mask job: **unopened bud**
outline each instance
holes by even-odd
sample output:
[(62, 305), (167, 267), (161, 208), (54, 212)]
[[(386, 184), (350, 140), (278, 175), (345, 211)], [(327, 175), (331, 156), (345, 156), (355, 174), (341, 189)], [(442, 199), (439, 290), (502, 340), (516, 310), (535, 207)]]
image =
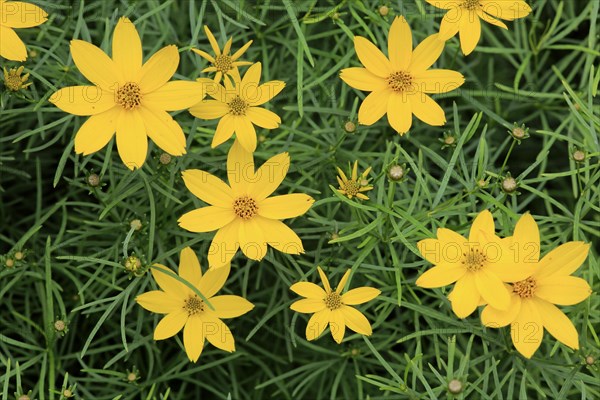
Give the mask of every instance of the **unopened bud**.
[(5, 261), (5, 265), (7, 268), (11, 268), (14, 267), (15, 263), (13, 259), (9, 258), (8, 257)]
[(167, 153), (162, 153), (159, 158), (159, 162), (164, 165), (167, 165), (171, 163), (172, 159), (171, 155)]
[(573, 152), (572, 156), (574, 161), (579, 162), (581, 162), (585, 161), (586, 157), (586, 153), (580, 150), (577, 150)]
[(142, 223), (139, 219), (135, 219), (131, 221), (130, 224), (131, 229), (138, 231), (142, 228)]
[(509, 177), (504, 178), (502, 182), (502, 190), (507, 193), (512, 193), (516, 191), (518, 185), (517, 184), (516, 180), (512, 177), (508, 176)]
[(351, 121), (347, 121), (344, 125), (345, 132), (352, 133), (356, 131), (356, 125), (355, 123)]
[(96, 174), (90, 174), (87, 179), (88, 186), (95, 187), (99, 186), (100, 182), (100, 177)]
[(389, 178), (394, 181), (398, 181), (402, 179), (404, 176), (404, 169), (402, 166), (398, 165), (394, 165), (389, 169), (388, 174)]
[(389, 14), (389, 7), (385, 5), (383, 5), (379, 7), (378, 11), (380, 15), (385, 17), (386, 16)]
[(448, 388), (449, 392), (453, 394), (457, 394), (461, 393), (463, 389), (463, 385), (462, 382), (456, 379), (452, 379), (448, 384)]
[(58, 332), (62, 332), (65, 330), (66, 326), (66, 325), (65, 321), (59, 319), (54, 322), (54, 329)]

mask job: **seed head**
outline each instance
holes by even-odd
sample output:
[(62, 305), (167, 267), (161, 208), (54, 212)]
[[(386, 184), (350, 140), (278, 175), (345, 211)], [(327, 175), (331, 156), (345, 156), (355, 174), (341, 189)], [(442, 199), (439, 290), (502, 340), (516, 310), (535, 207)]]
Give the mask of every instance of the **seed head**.
[(159, 162), (163, 165), (167, 165), (171, 163), (172, 159), (171, 155), (170, 155), (167, 153), (162, 153), (159, 158)]

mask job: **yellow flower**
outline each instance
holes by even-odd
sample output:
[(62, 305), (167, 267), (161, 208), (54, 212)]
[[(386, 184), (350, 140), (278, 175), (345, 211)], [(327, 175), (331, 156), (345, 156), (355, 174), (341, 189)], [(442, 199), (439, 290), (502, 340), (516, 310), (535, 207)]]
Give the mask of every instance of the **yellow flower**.
[(371, 92), (361, 104), (358, 114), (359, 124), (372, 125), (386, 113), (390, 126), (401, 134), (408, 132), (412, 125), (412, 114), (429, 125), (438, 126), (445, 124), (446, 120), (444, 111), (427, 93), (445, 93), (458, 88), (464, 83), (464, 77), (456, 71), (440, 69), (429, 70), (443, 52), (444, 41), (439, 40), (438, 35), (429, 36), (413, 50), (411, 29), (403, 16), (394, 19), (389, 32), (388, 41), (388, 58), (372, 43), (364, 37), (355, 36), (354, 40), (355, 50), (364, 68), (357, 67), (342, 69), (340, 76), (343, 81), (354, 88)]
[(461, 49), (465, 55), (469, 55), (476, 47), (481, 35), (481, 20), (504, 29), (508, 29), (506, 25), (498, 19), (501, 19), (510, 21), (527, 16), (532, 10), (530, 6), (523, 0), (427, 0), (427, 2), (436, 7), (449, 10), (442, 19), (440, 26), (440, 39), (447, 40), (453, 37), (460, 32), (460, 37)]
[(174, 156), (185, 154), (186, 141), (182, 129), (167, 112), (187, 108), (204, 98), (206, 82), (213, 83), (207, 79), (197, 82), (176, 81), (168, 82), (175, 72), (179, 63), (179, 54), (176, 46), (172, 45), (162, 48), (142, 65), (142, 45), (136, 28), (130, 20), (122, 17), (115, 27), (112, 49), (112, 59), (96, 46), (81, 40), (71, 40), (71, 52), (74, 62), (85, 77), (92, 82), (94, 86), (72, 86), (57, 91), (50, 99), (57, 107), (71, 114), (90, 117), (81, 127), (75, 137), (75, 153), (87, 155), (101, 150), (111, 139), (116, 132), (116, 142), (120, 158), (129, 169), (140, 168), (145, 161), (148, 147), (147, 136), (161, 149)]
[(224, 286), (230, 271), (230, 264), (218, 269), (210, 269), (203, 274), (197, 257), (190, 248), (186, 247), (180, 252), (179, 277), (186, 281), (200, 292), (208, 301), (212, 309), (188, 286), (167, 273), (175, 274), (172, 270), (162, 264), (155, 264), (152, 269), (152, 274), (161, 290), (155, 290), (137, 296), (136, 300), (141, 306), (149, 311), (166, 315), (157, 325), (154, 332), (154, 340), (163, 340), (174, 336), (183, 328), (183, 341), (186, 352), (190, 361), (196, 362), (200, 356), (203, 348), (205, 339), (214, 346), (225, 351), (231, 352), (235, 351), (234, 339), (230, 330), (220, 319), (227, 318), (234, 318), (245, 314), (254, 308), (253, 304), (240, 296), (228, 295), (213, 296)]
[(258, 107), (275, 97), (285, 86), (285, 82), (276, 80), (259, 85), (261, 73), (261, 63), (255, 63), (247, 71), (241, 80), (234, 77), (234, 85), (228, 80), (224, 80), (225, 86), (217, 83), (207, 86), (207, 92), (214, 100), (205, 100), (190, 108), (190, 113), (196, 117), (204, 119), (213, 119), (220, 118), (211, 146), (213, 149), (227, 140), (235, 133), (238, 140), (247, 151), (254, 152), (257, 145), (257, 137), (254, 125), (267, 129), (276, 129), (282, 121), (278, 115), (264, 108)]
[(494, 222), (492, 214), (486, 210), (478, 214), (471, 227), (468, 240), (459, 234), (448, 229), (438, 227), (437, 234), (437, 239), (424, 239), (418, 243), (419, 250), (424, 258), (435, 265), (417, 279), (416, 285), (427, 288), (437, 288), (457, 282), (450, 297), (453, 311), (460, 318), (464, 318), (470, 315), (482, 302), (491, 304), (498, 309), (505, 310), (509, 308), (510, 302), (510, 294), (503, 282), (516, 282), (524, 279), (531, 274), (531, 266), (516, 261), (508, 247), (510, 243), (495, 235)]
[(554, 305), (568, 306), (576, 304), (588, 298), (592, 292), (590, 286), (585, 280), (570, 275), (578, 269), (587, 257), (591, 245), (580, 242), (569, 242), (558, 247), (548, 253), (540, 260), (540, 239), (538, 227), (531, 215), (525, 214), (520, 219), (510, 240), (510, 246), (520, 263), (530, 263), (534, 267), (531, 276), (507, 286), (512, 295), (509, 307), (504, 311), (494, 308), (490, 305), (484, 308), (481, 317), (483, 324), (489, 327), (498, 328), (511, 324), (511, 337), (516, 348), (523, 356), (530, 358), (540, 346), (543, 336), (544, 328), (556, 339), (574, 350), (579, 348), (577, 330), (564, 313)]
[(214, 56), (211, 55), (199, 49), (190, 49), (194, 52), (209, 61), (213, 66), (204, 69), (200, 72), (216, 72), (214, 79), (215, 82), (219, 83), (223, 77), (226, 80), (228, 75), (239, 81), (239, 74), (238, 67), (241, 66), (251, 65), (251, 62), (243, 61), (236, 61), (242, 56), (252, 43), (252, 39), (248, 42), (232, 55), (229, 54), (231, 49), (232, 41), (232, 37), (227, 41), (222, 51), (221, 50), (214, 36), (208, 27), (204, 25), (204, 29), (214, 53)]
[(373, 189), (373, 186), (369, 185), (367, 177), (372, 167), (368, 167), (359, 177), (357, 170), (357, 161), (355, 161), (352, 171), (351, 179), (348, 179), (343, 171), (338, 166), (337, 169), (339, 175), (337, 178), (340, 187), (337, 191), (345, 195), (350, 199), (354, 197), (365, 200), (370, 199), (362, 193)]
[(209, 267), (218, 267), (228, 263), (239, 249), (249, 258), (260, 261), (267, 253), (267, 244), (279, 251), (290, 254), (300, 254), (304, 252), (300, 238), (280, 220), (297, 217), (305, 213), (314, 202), (313, 198), (305, 194), (296, 193), (270, 197), (283, 180), (289, 168), (290, 160), (288, 153), (282, 153), (271, 158), (255, 171), (253, 155), (242, 147), (236, 139), (229, 152), (227, 162), (228, 185), (218, 178), (204, 171), (198, 170), (187, 170), (182, 172), (184, 183), (193, 194), (210, 205), (184, 214), (178, 221), (182, 228), (192, 232), (207, 232), (218, 230), (212, 242), (208, 255)]
[(360, 287), (341, 294), (352, 270), (348, 269), (341, 279), (335, 291), (332, 290), (328, 279), (320, 267), (317, 266), (324, 288), (310, 282), (299, 282), (292, 285), (289, 289), (306, 298), (295, 302), (289, 307), (294, 311), (302, 313), (314, 313), (308, 322), (306, 329), (306, 340), (316, 340), (329, 324), (333, 339), (339, 344), (343, 341), (346, 326), (357, 333), (368, 336), (372, 334), (372, 329), (370, 323), (362, 313), (352, 306), (362, 304), (376, 298), (382, 291), (371, 287)]
[(48, 14), (42, 9), (34, 4), (18, 1), (12, 1), (0, 0), (0, 56), (6, 59), (16, 61), (25, 61), (27, 58), (27, 50), (25, 45), (15, 32), (13, 28), (28, 28), (40, 25), (47, 21)]
[(33, 83), (31, 82), (26, 83), (30, 75), (29, 73), (24, 74), (26, 75), (21, 75), (24, 69), (24, 66), (20, 66), (17, 68), (12, 68), (8, 71), (3, 67), (4, 77), (4, 84), (8, 90), (16, 92), (22, 89), (25, 89)]

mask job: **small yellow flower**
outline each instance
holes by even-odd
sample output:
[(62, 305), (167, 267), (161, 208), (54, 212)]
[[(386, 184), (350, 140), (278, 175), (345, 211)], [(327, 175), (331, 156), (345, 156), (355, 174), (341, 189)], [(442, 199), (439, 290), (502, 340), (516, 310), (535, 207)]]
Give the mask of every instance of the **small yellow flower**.
[(163, 340), (173, 336), (183, 329), (183, 341), (186, 352), (190, 361), (196, 362), (200, 356), (203, 348), (205, 339), (214, 346), (222, 350), (230, 352), (235, 351), (235, 344), (231, 331), (220, 319), (239, 317), (253, 309), (254, 305), (242, 297), (233, 295), (214, 296), (224, 286), (230, 271), (229, 263), (220, 269), (210, 269), (203, 274), (196, 254), (187, 246), (180, 252), (179, 277), (186, 281), (198, 290), (208, 301), (214, 309), (212, 309), (189, 287), (168, 274), (174, 272), (164, 265), (155, 264), (152, 270), (152, 274), (161, 290), (155, 290), (137, 296), (136, 300), (141, 306), (149, 311), (166, 315), (157, 325), (154, 332), (154, 340)]
[(366, 38), (355, 35), (354, 42), (356, 52), (364, 68), (355, 67), (343, 69), (340, 75), (341, 79), (350, 86), (359, 90), (371, 92), (361, 104), (358, 114), (359, 124), (372, 125), (386, 114), (390, 125), (401, 135), (409, 131), (412, 125), (412, 115), (429, 125), (438, 126), (444, 125), (446, 120), (444, 111), (428, 94), (449, 92), (458, 88), (464, 83), (464, 76), (456, 71), (440, 69), (429, 69), (441, 55), (445, 42), (439, 39), (437, 34), (428, 37), (413, 50), (411, 29), (403, 16), (394, 18), (388, 37), (388, 58)]
[(306, 329), (306, 340), (316, 340), (329, 324), (333, 339), (339, 344), (343, 341), (346, 326), (357, 333), (368, 336), (372, 334), (372, 329), (370, 323), (362, 313), (352, 306), (362, 304), (372, 300), (380, 294), (380, 290), (370, 287), (360, 287), (341, 294), (352, 270), (348, 269), (341, 279), (335, 291), (332, 290), (328, 279), (321, 268), (317, 267), (324, 289), (312, 282), (299, 282), (292, 285), (289, 289), (306, 298), (295, 302), (289, 307), (294, 311), (302, 313), (315, 313), (308, 321)]
[(0, 0), (0, 56), (6, 59), (16, 61), (25, 61), (27, 58), (27, 50), (25, 45), (13, 29), (34, 27), (42, 24), (47, 21), (48, 14), (41, 8), (33, 4), (25, 2)]
[(581, 278), (571, 276), (581, 265), (587, 257), (591, 245), (581, 242), (569, 242), (558, 247), (548, 253), (540, 260), (540, 238), (538, 226), (530, 214), (524, 214), (515, 227), (514, 235), (510, 239), (510, 249), (514, 251), (517, 261), (524, 264), (528, 263), (533, 266), (533, 273), (525, 279), (506, 285), (511, 294), (509, 307), (505, 310), (499, 310), (489, 305), (485, 307), (481, 315), (482, 323), (488, 327), (499, 328), (511, 324), (511, 337), (516, 348), (525, 358), (530, 358), (540, 346), (543, 336), (544, 328), (556, 339), (571, 348), (579, 349), (577, 330), (564, 313), (554, 305), (568, 306), (576, 304), (588, 298), (592, 292), (589, 284)]
[(440, 27), (440, 39), (447, 40), (460, 33), (460, 37), (461, 49), (465, 55), (469, 55), (476, 47), (481, 35), (481, 20), (504, 29), (509, 29), (500, 19), (511, 21), (527, 16), (532, 10), (530, 6), (523, 0), (427, 0), (428, 3), (438, 8), (449, 10), (443, 18)]
[(531, 275), (532, 269), (530, 265), (515, 261), (507, 241), (496, 236), (493, 217), (489, 211), (485, 210), (478, 215), (471, 226), (468, 240), (454, 231), (444, 228), (437, 228), (437, 239), (424, 239), (418, 243), (419, 250), (424, 258), (435, 265), (419, 277), (416, 282), (417, 286), (428, 288), (435, 288), (445, 286), (455, 282), (454, 290), (449, 295), (453, 310), (459, 318), (466, 318), (480, 305), (488, 303), (498, 309), (505, 310), (510, 306), (510, 294), (503, 282), (517, 282)]
[(200, 72), (216, 72), (214, 79), (215, 82), (220, 83), (222, 78), (226, 80), (229, 76), (235, 80), (239, 81), (240, 77), (238, 67), (243, 66), (251, 65), (253, 62), (243, 61), (237, 61), (242, 56), (252, 43), (252, 39), (233, 54), (229, 54), (230, 52), (233, 38), (229, 38), (221, 52), (221, 50), (214, 36), (207, 25), (203, 27), (214, 53), (214, 56), (198, 49), (190, 49), (194, 52), (209, 61), (213, 66), (204, 69)]
[(198, 170), (187, 170), (182, 172), (183, 179), (187, 188), (197, 197), (211, 205), (186, 213), (177, 220), (182, 228), (192, 232), (209, 232), (218, 230), (212, 242), (208, 256), (210, 268), (221, 266), (229, 262), (240, 248), (247, 257), (256, 260), (261, 260), (267, 253), (267, 244), (279, 251), (290, 254), (302, 254), (304, 250), (300, 238), (286, 225), (281, 220), (296, 217), (306, 213), (315, 200), (306, 194), (296, 193), (270, 197), (286, 176), (290, 163), (289, 153), (282, 153), (271, 158), (255, 171), (253, 155), (242, 147), (236, 139), (229, 152), (227, 162), (228, 185), (218, 178), (204, 171)]
[(337, 166), (338, 175), (337, 179), (340, 187), (337, 191), (345, 195), (350, 199), (354, 197), (365, 200), (370, 199), (362, 193), (373, 189), (373, 186), (370, 185), (367, 177), (371, 170), (369, 166), (359, 177), (357, 169), (358, 167), (358, 162), (356, 160), (352, 169), (351, 179), (348, 179), (344, 172)]
[(22, 89), (25, 89), (33, 83), (27, 81), (30, 75), (29, 73), (24, 74), (26, 75), (21, 75), (24, 69), (24, 66), (20, 66), (17, 68), (12, 68), (7, 71), (6, 68), (3, 68), (4, 76), (4, 84), (8, 90), (16, 92)]
[(71, 52), (74, 62), (85, 77), (92, 82), (93, 86), (75, 86), (59, 89), (49, 100), (62, 110), (71, 114), (90, 117), (81, 127), (75, 137), (75, 153), (86, 155), (99, 151), (108, 143), (116, 132), (116, 142), (120, 158), (129, 169), (140, 168), (145, 163), (148, 147), (148, 136), (160, 148), (171, 155), (178, 156), (186, 153), (186, 140), (182, 129), (167, 112), (186, 109), (204, 98), (206, 83), (213, 83), (207, 79), (201, 79), (197, 82), (169, 81), (178, 67), (180, 58), (175, 45), (165, 46), (142, 64), (142, 44), (134, 24), (123, 16), (116, 25), (113, 36), (112, 59), (99, 48), (85, 41), (71, 40)]
[(259, 85), (261, 73), (261, 63), (255, 63), (247, 71), (241, 80), (234, 77), (234, 85), (228, 80), (224, 80), (225, 87), (217, 83), (207, 86), (207, 94), (214, 100), (203, 100), (189, 109), (190, 113), (196, 117), (209, 120), (210, 119), (221, 118), (214, 135), (211, 147), (214, 148), (226, 141), (235, 133), (237, 139), (248, 152), (255, 152), (257, 144), (257, 137), (254, 125), (267, 129), (275, 129), (281, 124), (281, 118), (273, 112), (259, 106), (267, 102), (277, 95), (285, 86), (285, 82), (276, 80)]

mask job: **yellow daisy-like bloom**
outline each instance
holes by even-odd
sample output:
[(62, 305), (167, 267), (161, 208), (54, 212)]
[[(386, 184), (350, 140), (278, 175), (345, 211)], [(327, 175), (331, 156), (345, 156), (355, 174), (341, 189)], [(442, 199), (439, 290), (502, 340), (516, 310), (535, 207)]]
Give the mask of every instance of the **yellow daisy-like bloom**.
[(142, 64), (142, 45), (136, 28), (130, 20), (123, 16), (115, 27), (112, 46), (112, 59), (99, 48), (82, 40), (71, 40), (71, 52), (74, 62), (82, 74), (92, 82), (94, 86), (74, 86), (60, 89), (49, 99), (60, 109), (71, 114), (90, 117), (81, 127), (75, 137), (75, 153), (86, 155), (99, 151), (108, 143), (116, 132), (116, 142), (120, 158), (129, 169), (140, 168), (145, 162), (148, 146), (147, 136), (165, 152), (175, 156), (185, 154), (186, 141), (182, 129), (167, 112), (184, 109), (200, 101), (204, 97), (206, 84), (213, 81), (206, 79), (196, 82), (176, 81), (168, 82), (178, 67), (180, 58), (176, 45), (165, 46)]
[(318, 338), (329, 324), (333, 339), (339, 344), (343, 341), (346, 326), (357, 333), (368, 336), (372, 334), (372, 329), (370, 323), (362, 313), (352, 306), (362, 304), (376, 298), (382, 291), (371, 287), (360, 287), (341, 294), (352, 271), (347, 269), (334, 292), (331, 287), (327, 277), (321, 268), (317, 267), (324, 289), (312, 282), (299, 282), (292, 285), (289, 289), (306, 298), (295, 302), (289, 307), (294, 311), (302, 313), (315, 313), (308, 321), (306, 329), (306, 340), (314, 340)]
[(358, 114), (359, 124), (372, 125), (386, 113), (390, 126), (400, 134), (408, 132), (412, 125), (412, 114), (429, 125), (438, 126), (444, 125), (446, 121), (444, 110), (427, 94), (438, 93), (445, 93), (456, 89), (464, 83), (464, 76), (456, 71), (440, 69), (429, 69), (441, 55), (444, 47), (444, 41), (440, 40), (437, 34), (428, 37), (413, 50), (411, 29), (403, 16), (394, 18), (388, 37), (388, 58), (369, 40), (360, 36), (355, 36), (354, 41), (355, 50), (364, 68), (355, 67), (343, 69), (340, 75), (341, 79), (350, 86), (357, 89), (371, 92), (361, 104)]
[(27, 58), (27, 50), (25, 44), (18, 36), (14, 29), (35, 27), (42, 24), (47, 21), (48, 14), (41, 8), (33, 4), (25, 2), (0, 0), (0, 56), (6, 59), (16, 61), (25, 61)]
[(370, 199), (362, 193), (373, 189), (373, 186), (369, 185), (367, 177), (372, 168), (369, 167), (358, 177), (358, 162), (356, 160), (352, 169), (351, 179), (348, 179), (344, 172), (337, 166), (338, 175), (337, 179), (340, 187), (337, 191), (345, 195), (350, 199), (354, 197), (365, 200)]
[(231, 47), (233, 38), (229, 38), (221, 52), (221, 50), (214, 36), (208, 27), (205, 24), (204, 29), (211, 46), (214, 53), (214, 56), (198, 49), (190, 49), (194, 52), (209, 61), (213, 66), (204, 69), (200, 72), (216, 72), (214, 79), (215, 82), (220, 83), (222, 78), (227, 79), (228, 75), (239, 81), (239, 74), (238, 67), (252, 64), (252, 62), (238, 60), (246, 51), (252, 43), (252, 39), (233, 54), (230, 55)]
[(315, 200), (308, 195), (297, 193), (270, 197), (286, 176), (290, 163), (289, 153), (282, 153), (271, 158), (255, 171), (253, 155), (242, 147), (236, 139), (229, 152), (227, 162), (228, 185), (218, 178), (204, 171), (198, 170), (187, 170), (182, 172), (184, 183), (193, 194), (210, 205), (184, 214), (178, 221), (182, 228), (192, 232), (207, 232), (218, 230), (212, 242), (208, 255), (209, 267), (218, 267), (228, 263), (239, 249), (249, 258), (260, 261), (267, 253), (267, 244), (279, 251), (290, 254), (300, 254), (304, 252), (300, 238), (280, 220), (296, 217), (306, 213)]
[(437, 239), (424, 239), (418, 243), (419, 250), (424, 258), (435, 265), (417, 279), (416, 284), (421, 287), (434, 288), (445, 286), (457, 282), (450, 297), (453, 311), (460, 318), (467, 318), (482, 302), (490, 304), (501, 310), (508, 310), (511, 301), (509, 292), (503, 282), (518, 282), (528, 277), (532, 271), (531, 266), (524, 263), (516, 262), (509, 247), (510, 243), (496, 236), (493, 217), (489, 211), (485, 210), (478, 215), (471, 226), (468, 240), (459, 234), (445, 228), (437, 228)]
[(16, 92), (22, 89), (25, 89), (30, 86), (33, 82), (27, 82), (30, 75), (29, 73), (22, 75), (23, 70), (24, 72), (24, 66), (21, 65), (17, 68), (12, 68), (8, 71), (3, 67), (4, 77), (4, 84), (8, 90)]
[(460, 33), (460, 37), (461, 49), (465, 55), (469, 55), (476, 47), (480, 39), (481, 33), (481, 20), (504, 29), (509, 29), (500, 19), (511, 21), (524, 17), (531, 13), (532, 9), (524, 0), (427, 0), (427, 2), (435, 7), (448, 10), (442, 20), (440, 27), (440, 39), (447, 40)]
[(225, 86), (217, 83), (207, 86), (207, 94), (214, 100), (205, 100), (190, 108), (190, 113), (196, 117), (209, 120), (220, 118), (211, 146), (213, 149), (227, 140), (235, 133), (238, 140), (247, 151), (255, 152), (257, 144), (257, 137), (254, 125), (267, 129), (276, 129), (282, 121), (278, 115), (264, 108), (258, 107), (275, 97), (285, 86), (285, 82), (276, 80), (259, 85), (261, 73), (261, 63), (255, 63), (247, 71), (241, 80), (234, 77), (233, 85), (229, 80), (224, 80)]
[(225, 284), (230, 271), (230, 264), (218, 269), (210, 269), (203, 274), (196, 254), (187, 246), (180, 252), (179, 277), (186, 281), (199, 291), (208, 301), (212, 309), (189, 287), (168, 274), (174, 272), (164, 265), (155, 264), (152, 270), (152, 274), (161, 290), (155, 290), (137, 296), (136, 300), (141, 306), (149, 311), (166, 315), (157, 325), (154, 332), (154, 340), (163, 340), (173, 336), (183, 329), (183, 341), (186, 352), (190, 361), (196, 362), (200, 356), (206, 338), (213, 346), (228, 352), (235, 352), (235, 343), (231, 331), (220, 319), (234, 318), (245, 314), (254, 308), (253, 304), (240, 296), (228, 295), (214, 296)]
[(583, 242), (569, 242), (552, 250), (539, 260), (540, 239), (538, 227), (531, 215), (525, 214), (520, 219), (511, 238), (511, 250), (518, 246), (522, 251), (515, 251), (515, 255), (519, 262), (533, 264), (533, 273), (527, 278), (507, 286), (511, 294), (509, 307), (505, 310), (499, 310), (489, 305), (485, 307), (481, 315), (482, 323), (488, 327), (499, 328), (511, 324), (511, 336), (515, 347), (525, 358), (530, 358), (540, 346), (543, 336), (544, 328), (555, 338), (570, 348), (579, 349), (577, 330), (568, 318), (556, 305), (568, 306), (576, 304), (588, 298), (593, 291), (584, 279), (571, 276), (581, 265), (587, 257), (590, 245)]

